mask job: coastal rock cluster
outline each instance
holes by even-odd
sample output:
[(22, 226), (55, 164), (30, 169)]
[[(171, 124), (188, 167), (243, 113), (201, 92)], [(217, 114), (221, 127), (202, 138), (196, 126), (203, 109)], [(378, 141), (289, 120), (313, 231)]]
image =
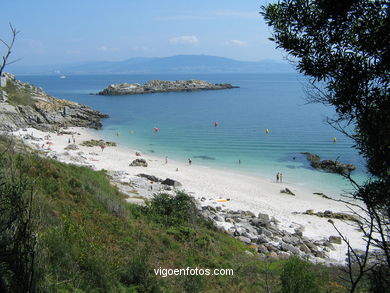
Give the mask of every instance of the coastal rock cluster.
[[(250, 211), (246, 211), (226, 209), (220, 206), (205, 205), (206, 199), (204, 197), (199, 200), (194, 200), (198, 208), (201, 215), (212, 222), (214, 226), (235, 238), (247, 244), (249, 248), (254, 249), (258, 254), (260, 258), (267, 259), (285, 259), (291, 256), (297, 256), (308, 259), (314, 262), (320, 261), (332, 263), (330, 256), (330, 252), (336, 250), (335, 245), (340, 245), (342, 241), (341, 237), (333, 235), (326, 239), (314, 240), (304, 236), (304, 226), (297, 224), (292, 224), (290, 227), (293, 232), (289, 232), (279, 226), (280, 222), (276, 219), (264, 213), (260, 213), (256, 215)], [(129, 178), (125, 172), (115, 172), (110, 174), (113, 183), (123, 192), (129, 188), (127, 184), (130, 179), (132, 191), (128, 193), (130, 202), (144, 204), (144, 201), (139, 202), (139, 198), (151, 199), (154, 193), (159, 192), (174, 194), (181, 185), (179, 182), (168, 178), (164, 180), (152, 175), (141, 173), (134, 177)]]
[(8, 73), (4, 73), (7, 83), (5, 87), (0, 88), (0, 131), (14, 131), (20, 128), (32, 127), (42, 130), (55, 130), (61, 127), (74, 126), (94, 128), (99, 129), (101, 126), (100, 119), (109, 117), (84, 105), (66, 100), (58, 99), (50, 96), (41, 89), (30, 84), (16, 80), (14, 76)]
[(356, 168), (357, 167), (352, 164), (343, 164), (337, 161), (333, 160), (321, 160), (320, 156), (307, 152), (301, 153), (305, 155), (306, 155), (307, 160), (309, 161), (311, 166), (316, 169), (320, 169), (325, 171), (327, 172), (341, 174), (348, 174), (356, 169)]
[(99, 95), (122, 95), (145, 94), (150, 93), (171, 92), (186, 91), (209, 90), (218, 90), (225, 89), (238, 88), (238, 86), (234, 86), (230, 84), (226, 83), (222, 84), (216, 84), (210, 83), (206, 81), (196, 80), (180, 80), (172, 81), (150, 80), (143, 85), (136, 83), (111, 84), (105, 89), (97, 93)]
[[(256, 250), (259, 254), (261, 258), (284, 259), (294, 255), (299, 257), (311, 259), (313, 261), (319, 258), (324, 259), (329, 258), (329, 252), (335, 249), (334, 244), (341, 244), (341, 238), (338, 236), (331, 236), (327, 239), (317, 240), (313, 240), (303, 235), (304, 227), (297, 224), (290, 227), (294, 229), (293, 233), (280, 229), (278, 225), (280, 223), (275, 218), (263, 213), (256, 215), (249, 211), (235, 211), (219, 207), (207, 206), (201, 206), (203, 216), (210, 220), (218, 227), (232, 236), (245, 243), (251, 248)], [(201, 201), (206, 199), (204, 197)]]

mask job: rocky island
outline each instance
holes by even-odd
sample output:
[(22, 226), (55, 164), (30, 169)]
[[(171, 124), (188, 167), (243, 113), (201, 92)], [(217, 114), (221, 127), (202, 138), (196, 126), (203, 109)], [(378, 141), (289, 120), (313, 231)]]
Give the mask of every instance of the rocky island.
[(31, 127), (42, 130), (55, 130), (61, 127), (76, 126), (80, 127), (101, 128), (101, 124), (100, 119), (109, 117), (107, 115), (99, 112), (79, 103), (52, 97), (39, 88), (27, 83), (16, 80), (12, 74), (4, 73), (4, 77), (5, 85), (0, 88), (0, 131), (14, 131), (20, 128)]
[(122, 95), (145, 94), (150, 93), (173, 92), (189, 91), (206, 90), (217, 90), (237, 88), (239, 87), (227, 83), (221, 84), (214, 84), (206, 81), (196, 80), (180, 80), (172, 81), (150, 80), (143, 85), (136, 83), (128, 84), (130, 83), (116, 84), (112, 84), (103, 90), (97, 93), (97, 95)]

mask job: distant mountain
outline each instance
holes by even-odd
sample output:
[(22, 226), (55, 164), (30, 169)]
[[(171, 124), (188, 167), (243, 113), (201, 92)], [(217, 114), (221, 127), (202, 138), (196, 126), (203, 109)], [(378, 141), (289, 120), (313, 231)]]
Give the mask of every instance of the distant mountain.
[(137, 74), (160, 73), (274, 73), (295, 72), (290, 64), (271, 60), (255, 61), (240, 61), (221, 57), (202, 55), (177, 55), (177, 56), (158, 58), (133, 58), (122, 61), (106, 61), (88, 62), (72, 64), (31, 66), (16, 66), (10, 67), (11, 72), (18, 74)]

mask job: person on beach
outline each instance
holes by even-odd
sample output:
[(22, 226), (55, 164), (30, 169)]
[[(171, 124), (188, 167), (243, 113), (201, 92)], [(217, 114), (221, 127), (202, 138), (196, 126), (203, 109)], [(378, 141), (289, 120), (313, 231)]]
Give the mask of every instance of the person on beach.
[(192, 163), (192, 162), (191, 158), (188, 158), (188, 162), (190, 166)]
[(280, 179), (279, 171), (276, 175), (276, 182), (278, 183)]
[(281, 184), (283, 181), (283, 174), (281, 173), (279, 174), (280, 182)]
[(68, 139), (68, 144), (70, 144), (71, 143), (71, 139), (69, 137)]
[(165, 160), (165, 164), (168, 164), (168, 157), (166, 155)]
[(100, 147), (103, 153), (105, 146), (104, 144), (103, 144), (101, 144)]
[(77, 144), (75, 142), (75, 138), (73, 136), (73, 144)]
[(176, 168), (176, 172), (180, 171), (178, 170), (180, 169)]

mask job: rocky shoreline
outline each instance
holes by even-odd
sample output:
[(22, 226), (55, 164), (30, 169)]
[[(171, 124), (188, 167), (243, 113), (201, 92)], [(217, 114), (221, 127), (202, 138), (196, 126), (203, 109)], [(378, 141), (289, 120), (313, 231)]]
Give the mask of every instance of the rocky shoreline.
[[(341, 237), (336, 235), (331, 235), (320, 240), (313, 240), (303, 235), (305, 227), (298, 224), (291, 224), (290, 227), (293, 232), (286, 231), (279, 226), (280, 221), (264, 213), (260, 213), (256, 215), (250, 211), (234, 210), (224, 208), (222, 204), (214, 206), (205, 204), (207, 199), (203, 197), (199, 200), (194, 199), (201, 215), (206, 219), (212, 222), (215, 227), (248, 245), (249, 248), (257, 252), (259, 257), (263, 259), (286, 259), (292, 256), (296, 256), (307, 259), (313, 262), (319, 262), (331, 264), (335, 262), (329, 258), (329, 252), (336, 250), (335, 245), (340, 245), (342, 241)], [(156, 192), (163, 192), (173, 194), (182, 187), (181, 183), (169, 178), (164, 180), (152, 175), (142, 173), (130, 178), (131, 183), (129, 188), (129, 174), (125, 172), (110, 172), (111, 181), (115, 185), (123, 192), (129, 196), (128, 201), (139, 204), (144, 204), (143, 200), (139, 198), (151, 199)], [(138, 194), (134, 197), (134, 189)]]
[(58, 129), (61, 127), (75, 126), (99, 129), (102, 125), (100, 120), (109, 116), (94, 110), (84, 105), (66, 100), (54, 98), (46, 93), (42, 89), (26, 83), (16, 80), (12, 74), (4, 73), (6, 82), (6, 86), (0, 88), (0, 131), (14, 131), (21, 128), (32, 127), (37, 129), (49, 131)]
[(214, 84), (206, 81), (196, 80), (180, 80), (172, 81), (150, 80), (143, 85), (136, 83), (128, 84), (130, 83), (116, 84), (112, 84), (103, 90), (97, 93), (97, 95), (123, 95), (146, 94), (151, 93), (174, 92), (192, 91), (205, 90), (218, 90), (227, 89), (238, 88), (238, 86), (234, 86), (230, 84), (226, 83), (222, 84)]

